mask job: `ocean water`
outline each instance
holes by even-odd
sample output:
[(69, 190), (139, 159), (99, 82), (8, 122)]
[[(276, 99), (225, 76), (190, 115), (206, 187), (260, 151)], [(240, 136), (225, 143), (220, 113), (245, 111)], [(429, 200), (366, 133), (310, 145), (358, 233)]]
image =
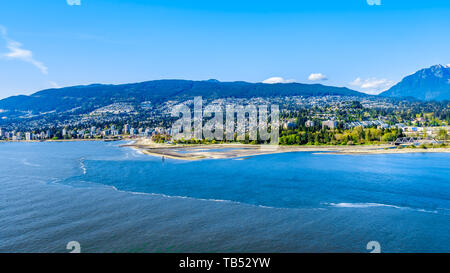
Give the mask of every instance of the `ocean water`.
[(378, 155), (336, 155), (299, 152), (258, 156), (243, 160), (229, 159), (193, 161), (162, 160), (157, 157), (145, 155), (131, 148), (120, 147), (121, 142), (79, 142), (45, 143), (0, 143), (0, 252), (70, 252), (65, 248), (69, 241), (79, 241), (82, 252), (369, 252), (366, 248), (368, 241), (379, 241), (382, 252), (450, 252), (450, 154), (433, 154), (429, 153)]

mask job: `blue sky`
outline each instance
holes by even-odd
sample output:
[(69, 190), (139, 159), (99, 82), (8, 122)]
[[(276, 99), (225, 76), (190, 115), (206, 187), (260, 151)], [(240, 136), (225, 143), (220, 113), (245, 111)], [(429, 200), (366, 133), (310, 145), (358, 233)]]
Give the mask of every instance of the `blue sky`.
[(344, 86), (369, 93), (377, 93), (419, 69), (433, 65), (450, 63), (450, 1), (434, 0), (421, 1), (407, 0), (311, 0), (307, 1), (201, 0), (128, 0), (2, 0), (0, 6), (0, 98), (18, 94), (29, 94), (42, 89), (92, 83), (125, 83), (159, 79), (182, 79), (203, 80), (214, 78), (222, 81), (277, 82), (297, 82)]

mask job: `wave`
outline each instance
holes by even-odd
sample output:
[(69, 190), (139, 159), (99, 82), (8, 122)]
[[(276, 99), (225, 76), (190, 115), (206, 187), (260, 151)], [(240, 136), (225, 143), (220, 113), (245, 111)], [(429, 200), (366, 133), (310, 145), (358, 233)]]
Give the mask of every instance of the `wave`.
[(233, 204), (240, 205), (244, 205), (248, 206), (268, 209), (287, 210), (300, 210), (304, 209), (311, 210), (324, 210), (324, 208), (318, 207), (317, 208), (313, 207), (303, 207), (305, 208), (297, 207), (279, 207), (263, 205), (254, 204), (237, 201), (230, 200), (216, 199), (200, 198), (184, 196), (170, 195), (159, 193), (134, 192), (133, 191), (121, 190), (117, 189), (115, 186), (111, 186), (103, 185), (105, 186), (114, 190), (114, 191), (131, 194), (136, 195), (144, 195), (161, 197), (171, 199), (183, 199), (203, 201), (210, 202), (216, 202)]
[[(288, 210), (294, 209), (303, 210), (301, 209), (314, 210), (323, 210), (327, 208), (321, 207), (281, 207), (271, 206), (259, 204), (254, 204), (238, 201), (220, 199), (206, 198), (201, 198), (185, 196), (172, 195), (168, 195), (160, 193), (137, 192), (126, 190), (120, 190), (114, 186), (97, 183), (89, 182), (95, 184), (100, 185), (113, 190), (117, 192), (125, 193), (135, 195), (143, 195), (160, 197), (170, 199), (183, 199), (203, 201), (212, 202), (217, 202), (249, 206), (270, 209), (290, 209)], [(409, 210), (426, 213), (437, 214), (441, 213), (446, 215), (450, 215), (450, 214), (444, 212), (450, 209), (443, 209), (439, 208), (436, 210), (429, 210), (421, 208), (415, 208), (411, 207), (399, 206), (389, 204), (373, 203), (321, 203), (321, 204), (329, 207), (342, 208), (353, 208), (358, 209), (378, 207), (386, 207), (396, 209), (400, 209)]]
[(274, 209), (286, 209), (284, 208), (274, 207), (262, 205), (258, 205), (247, 203), (229, 200), (217, 199), (211, 199), (199, 198), (184, 196), (169, 195), (158, 193), (132, 192), (134, 191), (120, 190), (118, 189), (114, 186), (107, 186), (115, 191), (125, 193), (136, 195), (141, 195), (156, 196), (165, 198), (176, 199), (186, 199), (202, 201), (213, 202), (229, 203), (231, 204), (246, 205), (256, 207)]
[(123, 150), (124, 158), (122, 159), (129, 160), (133, 160), (137, 158), (141, 158), (145, 155), (140, 149), (133, 147), (127, 147), (125, 148), (127, 149)]
[(174, 196), (157, 193), (153, 193), (137, 192), (128, 191), (124, 190), (120, 190), (118, 189), (114, 186), (109, 186), (109, 187), (118, 192), (128, 193), (136, 195), (145, 195), (158, 196), (166, 198), (188, 199), (189, 199), (205, 201), (224, 202), (235, 203), (240, 204), (240, 202), (227, 200), (215, 199), (207, 199), (197, 198), (185, 196)]
[(139, 149), (134, 147), (130, 147), (135, 153), (141, 155), (146, 155), (142, 152), (143, 151)]
[(34, 164), (29, 162), (25, 159), (23, 159), (22, 162), (23, 164), (28, 166), (35, 167), (40, 167), (42, 166), (38, 164)]
[(82, 171), (84, 176), (85, 174), (86, 176), (87, 171), (86, 164), (85, 166), (84, 160), (85, 160), (84, 158), (80, 158), (79, 162), (80, 164), (80, 168)]
[(399, 208), (397, 209), (403, 208), (398, 206), (385, 204), (373, 203), (323, 203), (325, 204), (333, 207), (350, 208), (360, 208), (379, 207), (386, 207)]
[(435, 214), (440, 213), (436, 210), (430, 210), (419, 208), (408, 207), (392, 205), (388, 204), (372, 203), (321, 203), (323, 204), (331, 207), (344, 208), (361, 208), (382, 207), (386, 207), (398, 209), (412, 210), (420, 212), (431, 213)]

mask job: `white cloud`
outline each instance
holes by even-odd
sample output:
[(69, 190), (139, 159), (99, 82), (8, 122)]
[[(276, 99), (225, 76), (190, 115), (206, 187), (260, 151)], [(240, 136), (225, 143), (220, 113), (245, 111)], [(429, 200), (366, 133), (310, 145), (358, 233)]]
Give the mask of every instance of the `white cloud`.
[(329, 79), (326, 77), (328, 76), (326, 76), (321, 73), (313, 73), (309, 75), (308, 80), (313, 81), (320, 81)]
[(367, 4), (371, 6), (377, 5), (378, 6), (382, 5), (381, 4), (381, 0), (367, 0)]
[(61, 88), (61, 86), (55, 82), (53, 81), (49, 81), (49, 85), (50, 84), (52, 88), (58, 88), (56, 89)]
[(358, 77), (353, 81), (349, 83), (351, 86), (356, 87), (360, 89), (360, 91), (370, 94), (378, 94), (388, 89), (394, 85), (394, 82), (386, 79), (380, 79), (374, 78), (362, 79)]
[(68, 5), (72, 6), (75, 5), (80, 6), (81, 4), (81, 0), (66, 0)]
[(281, 77), (273, 77), (269, 78), (263, 81), (263, 83), (269, 84), (286, 83), (294, 83), (295, 81), (294, 79), (290, 79), (286, 80)]
[(32, 51), (22, 48), (22, 44), (16, 41), (10, 39), (7, 35), (7, 31), (5, 27), (0, 26), (0, 33), (2, 37), (6, 42), (6, 46), (9, 50), (9, 52), (0, 54), (0, 57), (10, 59), (15, 59), (24, 61), (29, 63), (33, 65), (39, 69), (43, 74), (48, 74), (48, 69), (43, 63), (38, 61), (34, 59)]

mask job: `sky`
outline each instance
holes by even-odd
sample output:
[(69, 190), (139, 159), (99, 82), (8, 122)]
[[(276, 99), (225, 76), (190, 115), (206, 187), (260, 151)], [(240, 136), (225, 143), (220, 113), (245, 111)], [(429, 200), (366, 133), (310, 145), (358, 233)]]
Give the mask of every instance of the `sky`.
[(450, 1), (434, 0), (313, 0), (278, 1), (259, 0), (32, 0), (0, 0), (0, 98), (21, 94), (30, 94), (43, 89), (95, 83), (116, 84), (165, 79), (240, 81), (273, 83), (296, 82), (343, 86), (371, 94), (380, 93), (415, 71), (437, 64), (450, 64)]

